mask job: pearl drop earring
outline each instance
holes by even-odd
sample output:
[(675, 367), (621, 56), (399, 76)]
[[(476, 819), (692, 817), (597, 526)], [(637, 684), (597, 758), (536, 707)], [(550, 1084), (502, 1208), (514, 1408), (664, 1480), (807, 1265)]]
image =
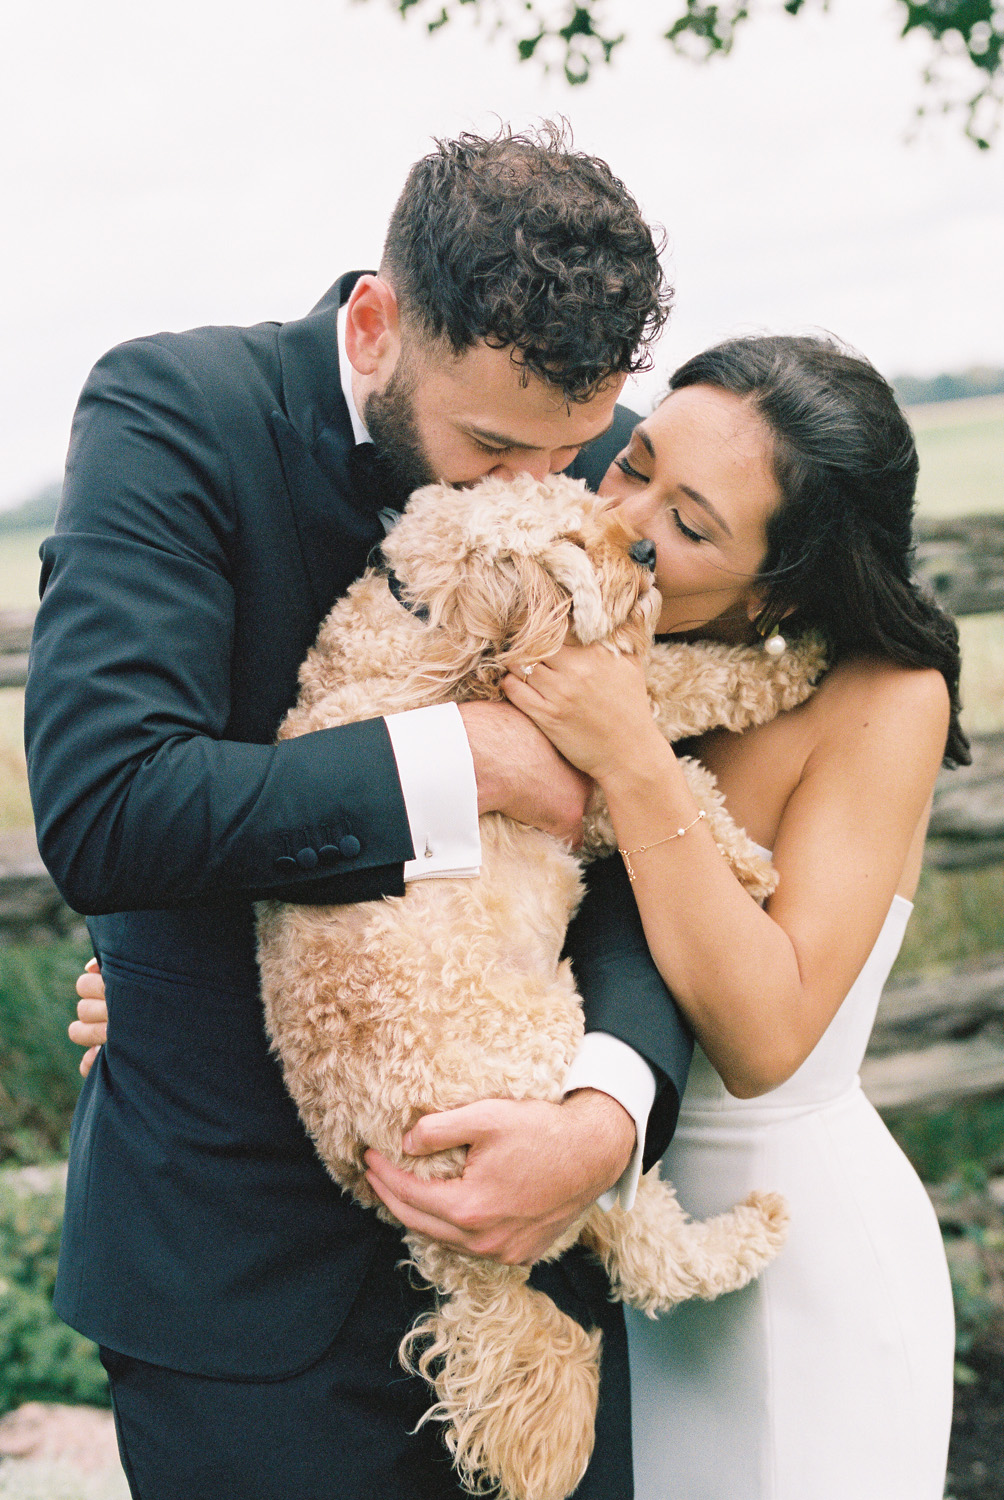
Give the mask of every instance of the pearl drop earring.
[(776, 658), (783, 654), (787, 646), (786, 640), (779, 632), (778, 626), (776, 624), (773, 629), (763, 640), (763, 650), (769, 655)]

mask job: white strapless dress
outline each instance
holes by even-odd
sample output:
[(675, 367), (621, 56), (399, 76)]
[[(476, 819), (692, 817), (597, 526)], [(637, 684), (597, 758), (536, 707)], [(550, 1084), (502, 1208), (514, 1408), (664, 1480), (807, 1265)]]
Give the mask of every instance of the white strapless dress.
[(663, 1174), (676, 1185), (681, 1203), (696, 1218), (718, 1213), (757, 1189), (780, 1190), (791, 1207), (790, 1239), (778, 1259), (751, 1286), (710, 1303), (690, 1302), (654, 1322), (628, 1308), (636, 1500), (942, 1500), (952, 1408), (954, 1327), (951, 1289), (937, 1221), (921, 1182), (862, 1092), (857, 1076), (884, 983), (900, 947), (912, 904), (896, 896), (873, 951), (826, 1033), (798, 1072), (780, 1088), (749, 1102), (730, 1097), (702, 1052), (697, 1049), (674, 1141), (663, 1161)]

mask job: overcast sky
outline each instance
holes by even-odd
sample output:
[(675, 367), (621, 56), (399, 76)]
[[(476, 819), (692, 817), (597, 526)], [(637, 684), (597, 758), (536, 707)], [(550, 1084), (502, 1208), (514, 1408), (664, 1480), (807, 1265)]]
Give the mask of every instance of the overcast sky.
[(813, 4), (796, 22), (780, 14), (750, 23), (731, 58), (702, 69), (677, 60), (659, 38), (676, 0), (608, 0), (610, 26), (631, 25), (632, 39), (590, 86), (575, 89), (514, 61), (511, 41), (488, 38), (466, 18), (429, 39), (415, 21), (402, 22), (384, 0), (175, 0), (167, 6), (124, 0), (36, 0), (6, 7), (0, 26), (0, 197), (4, 224), (0, 252), (0, 505), (11, 505), (60, 472), (75, 396), (94, 358), (114, 342), (156, 329), (301, 316), (343, 270), (375, 265), (386, 219), (409, 164), (436, 134), (491, 128), (490, 112), (520, 123), (561, 111), (571, 119), (579, 146), (605, 156), (667, 233), (678, 307), (641, 400), (689, 353), (731, 330), (827, 326), (863, 350), (887, 373), (932, 373), (980, 362), (1004, 365), (1004, 145), (981, 155), (952, 123), (936, 122), (907, 144), (926, 46), (898, 43), (894, 0), (831, 0), (829, 15)]

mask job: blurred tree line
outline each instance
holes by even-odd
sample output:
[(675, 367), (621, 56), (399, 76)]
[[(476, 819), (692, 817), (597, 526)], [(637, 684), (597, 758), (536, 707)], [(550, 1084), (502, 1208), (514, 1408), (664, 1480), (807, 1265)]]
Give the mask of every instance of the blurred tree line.
[(958, 374), (940, 374), (926, 379), (907, 375), (896, 376), (893, 382), (899, 399), (906, 405), (913, 405), (1000, 394), (1004, 393), (1004, 370), (984, 367), (977, 367)]

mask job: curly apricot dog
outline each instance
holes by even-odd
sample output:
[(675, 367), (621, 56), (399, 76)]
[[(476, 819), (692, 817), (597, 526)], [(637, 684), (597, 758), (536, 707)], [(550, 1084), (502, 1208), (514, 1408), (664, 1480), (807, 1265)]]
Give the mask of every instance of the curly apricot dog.
[[(338, 908), (267, 903), (259, 908), (259, 950), (267, 1023), (291, 1093), (333, 1179), (390, 1220), (364, 1179), (363, 1151), (371, 1146), (425, 1177), (462, 1173), (462, 1151), (414, 1160), (402, 1152), (402, 1136), (421, 1115), (492, 1097), (561, 1100), (563, 1079), (583, 1031), (582, 1009), (568, 964), (559, 961), (567, 925), (581, 897), (581, 861), (552, 837), (498, 814), (481, 818), (482, 868), (477, 879), (433, 879), (410, 884), (404, 896)], [(372, 568), (336, 603), (300, 673), (301, 696), (280, 730), (281, 738), (436, 702), (496, 698), (506, 670), (546, 658), (566, 639), (650, 655), (649, 678), (654, 710), (668, 739), (679, 739), (721, 724), (741, 730), (805, 699), (823, 664), (818, 646), (798, 648), (775, 660), (759, 650), (700, 645), (650, 646), (659, 600), (650, 571), (631, 557), (632, 535), (578, 482), (556, 475), (545, 482), (487, 480), (468, 490), (433, 485), (417, 492), (382, 548), (394, 576)], [(405, 1336), (401, 1360), (414, 1358), (437, 1398), (427, 1416), (442, 1422), (460, 1479), (472, 1490), (491, 1488), (507, 1500), (561, 1500), (575, 1488), (591, 1456), (598, 1385), (599, 1333), (588, 1333), (527, 1284), (527, 1269), (477, 1258), (410, 1232), (404, 1235), (413, 1264), (437, 1294), (436, 1307)], [(712, 1297), (747, 1283), (778, 1251), (786, 1233), (786, 1207), (776, 1195), (759, 1195), (707, 1224), (691, 1222), (653, 1171), (630, 1211), (591, 1209), (549, 1252), (555, 1257), (580, 1237), (602, 1257), (617, 1295), (653, 1314), (691, 1296)], [(712, 777), (691, 761), (687, 776), (737, 877), (759, 898), (774, 888), (773, 870), (724, 811)], [(587, 814), (586, 853), (611, 852), (616, 840), (599, 802)]]

